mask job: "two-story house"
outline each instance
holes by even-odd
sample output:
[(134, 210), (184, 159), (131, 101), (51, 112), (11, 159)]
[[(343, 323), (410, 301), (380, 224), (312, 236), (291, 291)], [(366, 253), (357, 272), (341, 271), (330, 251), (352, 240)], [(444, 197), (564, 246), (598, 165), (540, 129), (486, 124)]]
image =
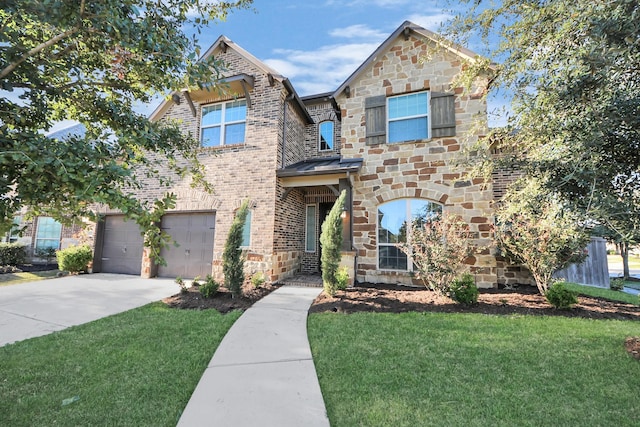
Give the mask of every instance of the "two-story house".
[[(220, 277), (222, 251), (234, 214), (244, 200), (249, 200), (250, 212), (245, 226), (243, 247), (247, 254), (247, 272), (263, 271), (274, 282), (300, 273), (318, 273), (321, 249), (319, 239), (321, 223), (342, 190), (348, 193), (344, 217), (344, 261), (359, 282), (411, 283), (412, 261), (396, 247), (404, 237), (403, 224), (412, 218), (432, 212), (450, 212), (460, 215), (470, 226), (476, 244), (483, 246), (490, 242), (492, 189), (479, 180), (464, 180), (464, 170), (453, 163), (462, 146), (478, 138), (483, 130), (476, 123), (487, 119), (483, 82), (478, 82), (476, 94), (466, 94), (461, 88), (451, 87), (454, 78), (475, 54), (461, 47), (441, 43), (438, 35), (407, 21), (394, 31), (336, 91), (300, 98), (289, 80), (222, 35), (205, 54), (225, 63), (223, 91), (208, 89), (176, 92), (153, 112), (151, 120), (179, 120), (184, 131), (200, 139), (202, 146), (200, 159), (206, 168), (206, 178), (215, 185), (214, 195), (191, 188), (189, 179), (179, 181), (169, 190), (177, 194), (177, 207), (162, 218), (162, 227), (179, 243), (162, 251), (167, 266), (155, 266), (149, 259), (136, 225), (115, 212), (106, 212), (105, 220), (97, 227), (95, 271), (191, 278), (212, 273)], [(496, 258), (487, 250), (469, 261), (479, 286), (494, 286), (497, 282)], [(168, 189), (150, 186), (148, 195), (159, 196)]]

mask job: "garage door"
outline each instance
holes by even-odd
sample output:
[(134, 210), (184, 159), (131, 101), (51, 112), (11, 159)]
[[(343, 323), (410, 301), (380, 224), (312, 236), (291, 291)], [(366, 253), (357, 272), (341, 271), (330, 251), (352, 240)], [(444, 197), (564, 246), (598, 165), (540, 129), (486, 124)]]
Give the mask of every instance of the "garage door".
[(159, 267), (158, 275), (162, 277), (172, 277), (193, 278), (199, 276), (203, 278), (212, 271), (213, 248), (215, 221), (215, 213), (192, 213), (188, 214), (169, 214), (162, 217), (162, 229), (170, 235), (179, 246), (171, 245), (161, 250), (161, 255), (168, 265)]
[(144, 239), (137, 224), (132, 221), (125, 221), (123, 215), (105, 216), (102, 250), (100, 258), (101, 260), (101, 272), (139, 275), (141, 272), (141, 265)]

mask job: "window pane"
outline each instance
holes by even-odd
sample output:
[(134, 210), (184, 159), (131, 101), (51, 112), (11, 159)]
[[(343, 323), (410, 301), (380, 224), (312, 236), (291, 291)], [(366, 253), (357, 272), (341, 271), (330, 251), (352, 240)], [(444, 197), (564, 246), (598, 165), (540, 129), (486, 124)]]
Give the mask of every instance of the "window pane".
[(422, 224), (434, 219), (442, 213), (442, 206), (425, 200), (417, 199), (413, 199), (409, 202), (411, 203), (410, 207), (411, 211), (412, 221)]
[(202, 134), (201, 138), (203, 147), (214, 147), (220, 145), (220, 126), (212, 127), (202, 129)]
[(394, 246), (379, 246), (379, 268), (382, 269), (403, 270), (407, 270), (407, 256), (398, 248)]
[(305, 248), (307, 252), (315, 252), (316, 248), (316, 205), (308, 205), (306, 213), (306, 248)]
[(241, 124), (227, 125), (225, 127), (225, 145), (240, 144), (244, 142), (245, 136), (245, 123), (239, 123)]
[(321, 123), (319, 127), (320, 141), (320, 150), (332, 150), (334, 146), (334, 126), (333, 122), (329, 121), (324, 121), (326, 122)]
[(244, 121), (246, 118), (246, 100), (240, 100), (232, 102), (226, 104), (225, 113), (225, 122)]
[(242, 232), (242, 241), (241, 246), (244, 247), (249, 247), (250, 245), (250, 237), (251, 223), (252, 211), (248, 210), (244, 225)]
[(380, 206), (378, 210), (378, 235), (379, 243), (398, 243), (403, 241), (406, 237), (406, 200), (397, 200)]
[(40, 249), (51, 248), (58, 249), (60, 241), (62, 225), (52, 218), (48, 217), (38, 217), (36, 240), (36, 250)]
[(390, 98), (388, 104), (389, 110), (388, 115), (389, 119), (393, 119), (412, 116), (425, 115), (427, 114), (427, 92), (413, 94)]
[(208, 126), (222, 123), (221, 122), (222, 114), (222, 105), (215, 105), (203, 107), (202, 112), (202, 122), (201, 126)]
[(393, 121), (389, 121), (389, 143), (396, 142), (424, 139), (428, 138), (428, 128), (427, 130), (428, 122), (427, 117), (419, 117), (421, 118)]

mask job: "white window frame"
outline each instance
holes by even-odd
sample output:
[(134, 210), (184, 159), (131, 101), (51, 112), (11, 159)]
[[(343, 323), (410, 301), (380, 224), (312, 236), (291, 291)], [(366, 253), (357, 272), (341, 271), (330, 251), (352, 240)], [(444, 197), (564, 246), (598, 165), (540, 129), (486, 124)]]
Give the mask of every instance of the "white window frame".
[[(245, 112), (244, 120), (226, 121), (226, 113), (227, 105), (239, 102), (245, 102), (245, 108), (248, 110), (247, 104), (245, 99), (236, 99), (238, 100), (233, 100), (203, 105), (201, 108), (200, 123), (200, 143), (205, 148), (213, 148), (225, 146), (226, 132), (226, 127), (230, 125), (235, 125), (244, 123), (245, 127), (245, 139), (246, 141), (246, 126), (247, 116)], [(209, 107), (218, 106), (216, 105), (221, 105), (221, 119), (220, 124), (207, 125), (203, 125), (203, 121), (205, 109)], [(205, 129), (215, 128), (216, 127), (220, 127), (220, 140), (218, 145), (212, 145), (204, 146), (203, 131)], [(232, 146), (245, 144), (245, 140), (241, 143), (227, 144)]]
[[(431, 139), (431, 118), (430, 91), (418, 91), (420, 92), (415, 92), (392, 96), (386, 98), (385, 112), (386, 116), (386, 142), (389, 144), (395, 144), (412, 141), (422, 141)], [(390, 122), (396, 122), (419, 118), (423, 117), (427, 117), (427, 134), (425, 138), (396, 141), (390, 142)], [(422, 94), (423, 92), (427, 97), (426, 99), (427, 109), (425, 114), (399, 117), (399, 118), (390, 119), (389, 114), (390, 109), (389, 104), (390, 100), (396, 98), (409, 97), (407, 96)]]
[[(307, 204), (305, 207), (305, 253), (317, 253), (317, 233), (318, 213), (318, 209), (316, 204)], [(313, 246), (314, 246), (313, 250), (309, 250), (307, 245), (309, 236), (308, 237), (309, 229), (308, 219), (309, 217), (309, 210), (310, 206), (314, 208), (314, 218), (313, 241)]]
[[(41, 224), (41, 220), (44, 219), (54, 219), (50, 217), (38, 217), (36, 231), (35, 236), (34, 249), (36, 252), (39, 248), (38, 243), (40, 241), (57, 241), (57, 245), (56, 250), (60, 248), (61, 239), (62, 233), (62, 226), (60, 223), (60, 231), (57, 238), (40, 238), (38, 235), (40, 230)], [(58, 221), (53, 220), (56, 222)]]
[[(333, 120), (324, 120), (318, 124), (318, 150), (319, 152), (323, 152), (334, 151), (335, 149), (336, 138), (335, 137), (335, 124)], [(323, 149), (322, 146), (322, 141), (321, 126), (326, 123), (330, 123), (332, 126), (332, 133), (331, 135), (332, 139), (331, 144), (332, 142), (332, 146), (331, 148)]]
[[(378, 271), (401, 272), (413, 272), (413, 260), (411, 255), (407, 255), (407, 270), (400, 269), (382, 268), (380, 266), (380, 252), (379, 248), (382, 246), (389, 247), (397, 247), (400, 245), (396, 243), (381, 243), (379, 239), (379, 231), (380, 223), (378, 215), (379, 215), (379, 206), (399, 200), (405, 201), (405, 222), (407, 218), (412, 218), (411, 213), (411, 200), (422, 200), (434, 205), (440, 206), (442, 214), (444, 211), (444, 206), (441, 204), (428, 199), (411, 197), (389, 200), (376, 206), (376, 267)], [(410, 240), (412, 231), (412, 227), (408, 226), (407, 229), (407, 240)]]

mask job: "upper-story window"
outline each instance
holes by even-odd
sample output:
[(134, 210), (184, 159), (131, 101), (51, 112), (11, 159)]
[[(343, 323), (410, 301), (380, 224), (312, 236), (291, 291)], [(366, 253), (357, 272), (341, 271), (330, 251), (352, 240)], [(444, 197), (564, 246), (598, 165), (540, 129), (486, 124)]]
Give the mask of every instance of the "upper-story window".
[(241, 144), (245, 142), (246, 104), (246, 100), (238, 100), (227, 102), (219, 103), (202, 107), (201, 134), (202, 147), (215, 147), (225, 145)]
[(429, 139), (428, 92), (420, 92), (411, 94), (392, 97), (388, 98), (388, 143), (406, 141)]
[(333, 121), (325, 121), (320, 123), (318, 127), (319, 143), (319, 150), (323, 151), (334, 150), (334, 125)]

